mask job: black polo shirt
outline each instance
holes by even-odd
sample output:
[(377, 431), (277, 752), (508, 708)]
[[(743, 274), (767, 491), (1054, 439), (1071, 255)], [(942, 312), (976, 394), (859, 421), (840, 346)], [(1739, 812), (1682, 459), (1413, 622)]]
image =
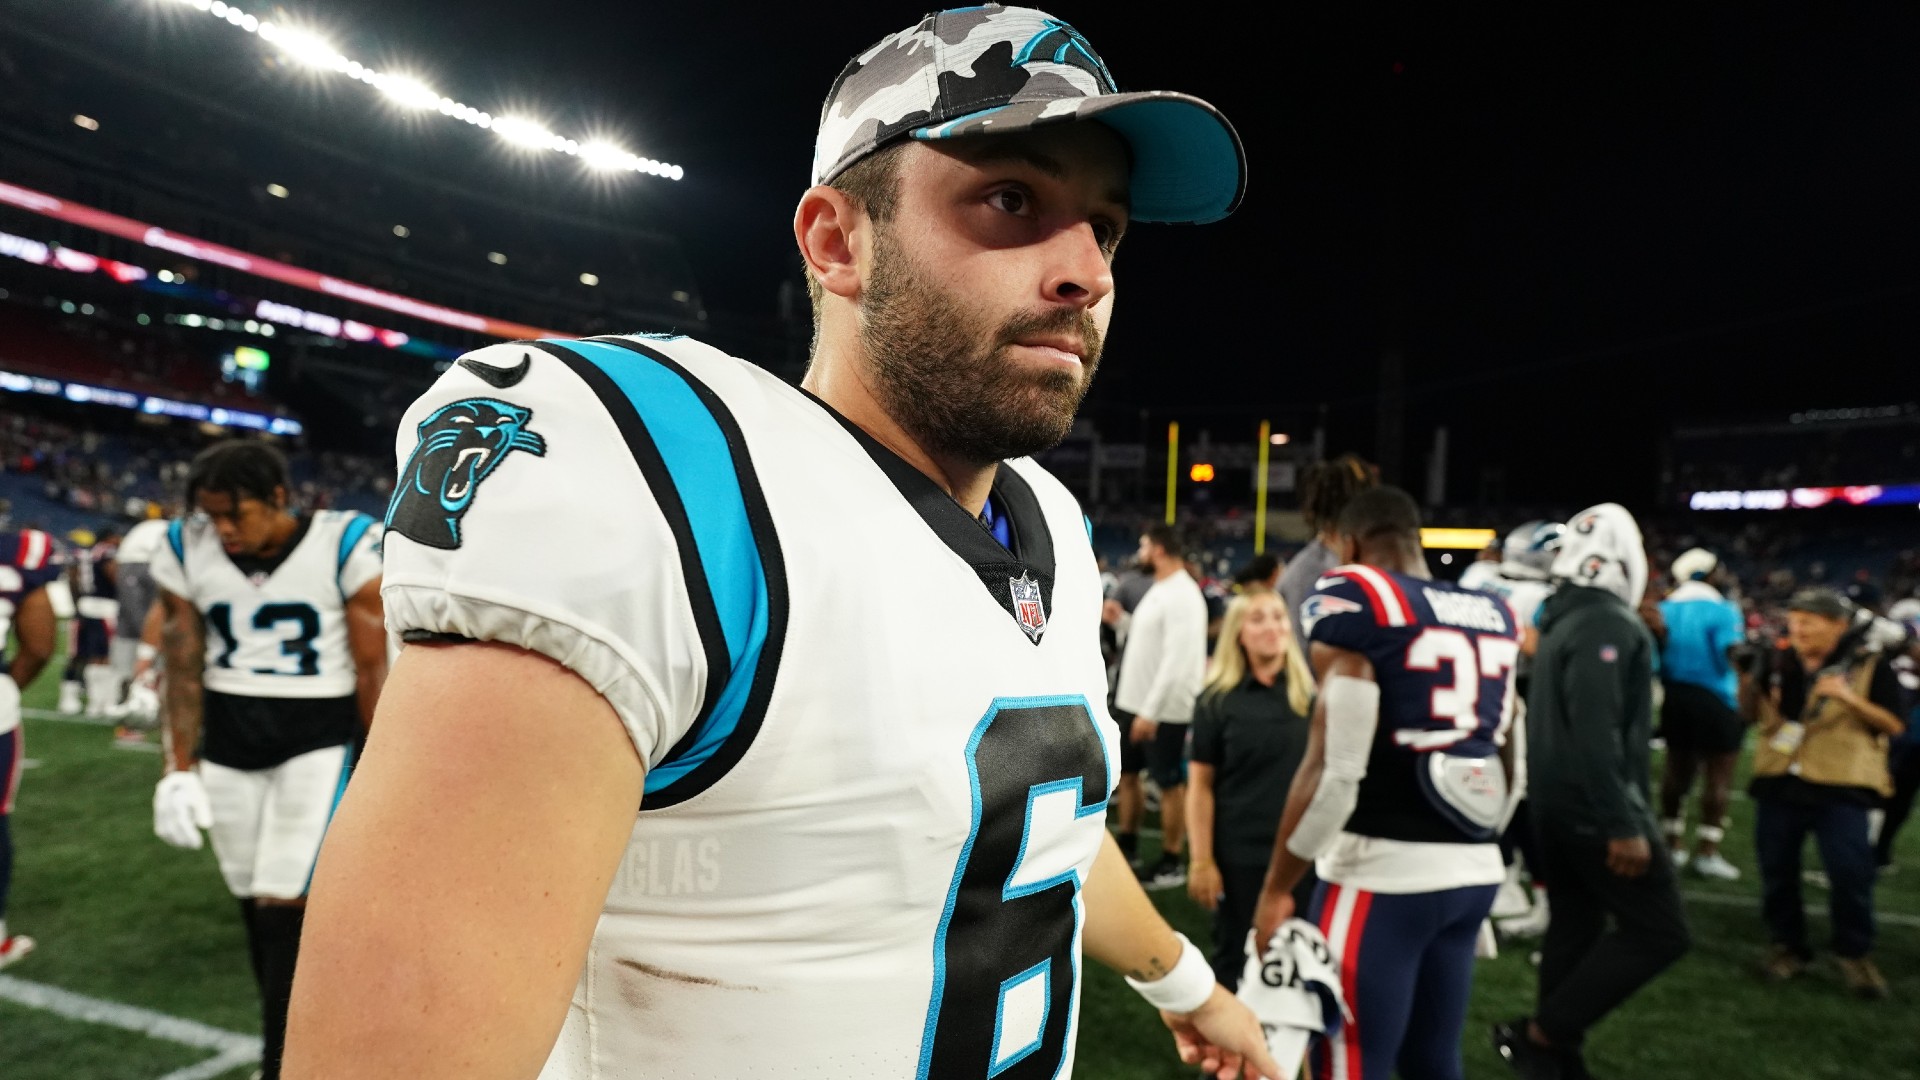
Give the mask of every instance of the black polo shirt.
[(1290, 707), (1283, 673), (1270, 688), (1250, 675), (1232, 691), (1204, 693), (1196, 704), (1192, 722), (1192, 761), (1213, 766), (1215, 799), (1214, 860), (1221, 865), (1265, 866), (1269, 861), (1291, 781), (1305, 753), (1310, 722)]

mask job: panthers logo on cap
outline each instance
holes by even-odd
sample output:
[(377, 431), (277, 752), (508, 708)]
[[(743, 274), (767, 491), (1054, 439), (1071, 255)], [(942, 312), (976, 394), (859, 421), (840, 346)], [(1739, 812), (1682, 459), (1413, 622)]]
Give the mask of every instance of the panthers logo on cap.
[(430, 547), (449, 550), (461, 547), (461, 522), (481, 484), (510, 452), (520, 450), (541, 458), (547, 453), (543, 437), (527, 429), (532, 410), (496, 399), (471, 397), (445, 406), (424, 419), (418, 427), (419, 442), (403, 469), (386, 516), (386, 528)]

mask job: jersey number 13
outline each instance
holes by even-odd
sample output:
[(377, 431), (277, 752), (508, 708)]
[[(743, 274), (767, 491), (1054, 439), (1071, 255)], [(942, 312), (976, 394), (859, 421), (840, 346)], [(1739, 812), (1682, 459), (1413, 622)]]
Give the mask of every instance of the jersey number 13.
[(246, 657), (257, 662), (263, 658), (271, 661), (271, 666), (256, 666), (249, 669), (252, 673), (263, 675), (314, 676), (319, 674), (319, 653), (313, 646), (321, 631), (321, 616), (315, 608), (304, 602), (275, 602), (261, 605), (236, 635), (231, 603), (221, 602), (207, 608), (206, 622), (220, 640), (221, 648), (213, 662), (216, 667), (231, 669), (235, 667), (236, 653), (244, 649)]

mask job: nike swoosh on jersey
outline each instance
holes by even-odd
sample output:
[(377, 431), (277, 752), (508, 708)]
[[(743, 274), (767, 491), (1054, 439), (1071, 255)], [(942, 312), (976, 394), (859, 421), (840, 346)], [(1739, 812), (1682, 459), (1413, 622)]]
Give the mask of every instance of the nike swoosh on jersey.
[(458, 362), (461, 367), (471, 372), (495, 388), (504, 389), (512, 387), (522, 381), (530, 369), (530, 355), (524, 353), (521, 361), (511, 368), (499, 367), (483, 363), (473, 358), (464, 358)]

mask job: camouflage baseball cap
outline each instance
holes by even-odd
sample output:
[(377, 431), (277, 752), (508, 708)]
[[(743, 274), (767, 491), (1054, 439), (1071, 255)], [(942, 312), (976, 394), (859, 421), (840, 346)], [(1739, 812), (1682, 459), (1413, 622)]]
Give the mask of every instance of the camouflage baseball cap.
[(1239, 205), (1245, 185), (1245, 162), (1237, 133), (1217, 109), (1196, 97), (1163, 91), (1121, 93), (1101, 58), (1078, 30), (1036, 9), (990, 4), (929, 14), (914, 27), (890, 35), (852, 59), (835, 82), (824, 105), (816, 143), (812, 182), (828, 183), (861, 158), (904, 138), (931, 140), (1024, 130), (1052, 123), (1097, 119), (1126, 139), (1132, 152), (1131, 216), (1138, 221), (1203, 223), (1223, 219)]

